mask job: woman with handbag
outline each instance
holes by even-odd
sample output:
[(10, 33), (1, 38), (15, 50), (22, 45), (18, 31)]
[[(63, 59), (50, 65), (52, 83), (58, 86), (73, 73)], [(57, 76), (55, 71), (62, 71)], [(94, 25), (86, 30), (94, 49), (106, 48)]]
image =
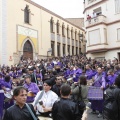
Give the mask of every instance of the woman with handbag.
[(72, 97), (73, 100), (78, 103), (79, 108), (81, 117), (82, 118), (83, 113), (86, 107), (86, 105), (88, 101), (87, 97), (88, 91), (87, 81), (85, 76), (81, 75), (83, 76), (80, 76), (80, 79), (78, 83), (74, 82), (71, 87), (71, 91)]

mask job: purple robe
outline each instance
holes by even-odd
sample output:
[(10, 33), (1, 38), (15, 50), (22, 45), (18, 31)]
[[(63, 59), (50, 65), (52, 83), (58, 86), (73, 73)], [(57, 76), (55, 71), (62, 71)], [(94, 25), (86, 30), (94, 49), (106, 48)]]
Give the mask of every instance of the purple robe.
[(0, 120), (1, 120), (3, 115), (3, 111), (4, 99), (4, 93), (2, 89), (1, 82), (0, 83)]
[(62, 68), (62, 63), (61, 62), (57, 62), (57, 65), (61, 67), (59, 68)]
[(93, 72), (90, 68), (89, 70), (86, 70), (85, 76), (87, 77), (87, 81), (88, 80), (92, 79)]
[(112, 75), (108, 75), (107, 80), (107, 84), (111, 86), (112, 85), (113, 85), (117, 76), (116, 74)]
[(11, 89), (12, 89), (12, 81), (11, 80), (8, 82), (7, 82), (4, 80), (1, 81), (1, 86), (4, 87)]
[(114, 72), (116, 73), (114, 74), (119, 75), (120, 74), (120, 70), (118, 70)]
[(75, 70), (75, 73), (74, 71), (75, 76), (73, 75), (75, 77), (73, 78), (74, 82), (78, 82), (79, 78), (82, 73), (82, 70), (79, 68)]
[[(12, 88), (12, 81), (11, 80), (8, 82), (7, 83), (4, 79), (2, 82), (1, 80), (1, 86), (7, 88), (11, 90)], [(5, 102), (4, 105), (5, 110), (6, 109), (13, 105), (14, 103), (14, 101), (12, 100), (8, 101), (10, 102)]]
[[(105, 84), (106, 85), (104, 76), (100, 74), (101, 75), (97, 74), (95, 76), (95, 81), (93, 85), (93, 86), (97, 87), (101, 87), (105, 88)], [(91, 100), (91, 106), (92, 110), (98, 110), (100, 112), (104, 111), (103, 110), (103, 100)], [(98, 80), (99, 77), (101, 79)], [(100, 77), (100, 76), (101, 76), (102, 77)], [(93, 92), (93, 94), (94, 94), (94, 93)]]
[[(39, 89), (36, 83), (31, 82), (30, 84), (25, 83), (24, 86), (24, 87), (28, 89), (28, 93), (30, 91), (36, 95), (38, 93)], [(36, 96), (28, 96), (27, 98), (27, 102), (33, 102), (34, 101), (34, 97)]]
[(42, 81), (43, 77), (41, 73), (36, 73), (36, 78), (41, 78)]
[(70, 69), (67, 69), (64, 74), (64, 78), (68, 79), (67, 78), (69, 77), (70, 73)]
[(18, 73), (18, 77), (21, 77), (22, 75), (22, 70), (18, 70), (17, 73)]

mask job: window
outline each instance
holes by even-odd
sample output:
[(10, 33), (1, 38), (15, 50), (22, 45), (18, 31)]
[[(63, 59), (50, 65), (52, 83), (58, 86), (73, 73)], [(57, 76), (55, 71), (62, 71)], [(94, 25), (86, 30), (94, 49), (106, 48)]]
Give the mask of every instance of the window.
[(71, 30), (71, 39), (73, 39), (73, 27)]
[(102, 14), (102, 12), (101, 7), (98, 8), (93, 10), (93, 14), (94, 13), (92, 17), (95, 17)]
[(63, 22), (62, 27), (62, 36), (65, 36), (65, 26)]
[(120, 28), (118, 29), (117, 30), (117, 40), (120, 41)]
[(60, 29), (59, 31), (60, 28), (59, 19), (57, 22), (56, 28), (57, 26), (57, 34), (59, 34)]
[(63, 55), (65, 55), (65, 44), (63, 44)]
[(72, 55), (74, 55), (74, 46), (72, 46)]
[(52, 54), (53, 57), (54, 55), (54, 49), (55, 43), (53, 42), (51, 42)]
[(76, 55), (78, 55), (78, 47), (76, 47)]
[(81, 42), (79, 40), (79, 48), (81, 48)]
[(77, 31), (75, 31), (75, 40), (77, 40)]
[(69, 26), (67, 26), (67, 38), (71, 37), (70, 36), (69, 30)]
[(29, 6), (26, 5), (25, 9), (24, 10), (24, 22), (26, 23), (30, 23), (30, 13)]
[(60, 44), (58, 42), (57, 47), (57, 56), (60, 56)]
[(68, 44), (68, 55), (70, 55), (70, 46)]
[(116, 15), (118, 13), (120, 13), (120, 0), (115, 0), (115, 11)]
[(53, 18), (51, 18), (50, 23), (50, 30), (52, 34), (54, 31), (54, 22)]

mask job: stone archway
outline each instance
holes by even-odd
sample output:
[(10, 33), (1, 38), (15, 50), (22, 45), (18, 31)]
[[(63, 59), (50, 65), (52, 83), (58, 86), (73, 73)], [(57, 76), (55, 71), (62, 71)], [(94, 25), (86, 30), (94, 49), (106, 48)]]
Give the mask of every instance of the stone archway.
[(23, 57), (24, 59), (28, 59), (29, 58), (33, 60), (33, 48), (31, 43), (28, 39), (24, 44), (23, 49)]

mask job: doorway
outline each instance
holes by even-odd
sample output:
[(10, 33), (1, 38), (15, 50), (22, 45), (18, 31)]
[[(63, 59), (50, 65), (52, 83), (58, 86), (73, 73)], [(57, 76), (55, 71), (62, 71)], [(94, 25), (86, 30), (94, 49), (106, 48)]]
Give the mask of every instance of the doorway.
[(23, 50), (23, 58), (26, 59), (31, 58), (29, 59), (33, 60), (33, 49), (32, 45), (29, 40), (27, 40), (24, 45)]

